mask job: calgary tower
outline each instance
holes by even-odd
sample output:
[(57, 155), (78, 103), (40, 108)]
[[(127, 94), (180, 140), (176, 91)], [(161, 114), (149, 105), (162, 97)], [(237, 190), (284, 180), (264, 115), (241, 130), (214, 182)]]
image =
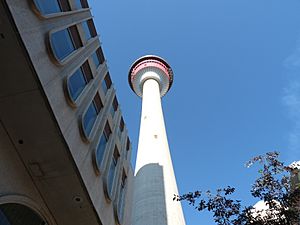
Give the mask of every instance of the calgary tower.
[(178, 191), (169, 149), (161, 103), (161, 99), (168, 91), (171, 88), (173, 80), (173, 73), (171, 68), (165, 60), (157, 56), (152, 55), (148, 55), (140, 58), (134, 62), (130, 69), (128, 78), (130, 86), (135, 93), (142, 98), (142, 109), (139, 138), (138, 149), (135, 172), (133, 210), (133, 225), (185, 225), (185, 222), (180, 202), (173, 201), (174, 194), (178, 194)]

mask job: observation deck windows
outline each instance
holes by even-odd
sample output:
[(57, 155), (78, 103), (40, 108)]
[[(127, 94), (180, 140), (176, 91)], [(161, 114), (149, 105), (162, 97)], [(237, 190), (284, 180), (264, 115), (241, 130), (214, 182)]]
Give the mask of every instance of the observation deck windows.
[(88, 108), (83, 117), (83, 129), (85, 133), (85, 134), (87, 138), (90, 134), (96, 120), (98, 114), (103, 106), (99, 94), (97, 93)]
[(77, 29), (75, 25), (70, 27), (56, 32), (51, 34), (50, 38), (50, 42), (54, 56), (60, 61), (61, 61), (71, 54), (72, 52), (81, 47), (82, 47), (82, 43)]
[(88, 82), (93, 78), (92, 75), (92, 73), (87, 61), (85, 63), (70, 76), (67, 82), (68, 90), (71, 98), (74, 102), (76, 100), (83, 90)]
[(106, 121), (106, 124), (104, 128), (104, 130), (100, 138), (96, 151), (96, 161), (98, 169), (100, 169), (102, 160), (103, 160), (104, 155), (107, 143), (108, 143), (109, 138), (111, 134), (111, 130), (108, 123)]

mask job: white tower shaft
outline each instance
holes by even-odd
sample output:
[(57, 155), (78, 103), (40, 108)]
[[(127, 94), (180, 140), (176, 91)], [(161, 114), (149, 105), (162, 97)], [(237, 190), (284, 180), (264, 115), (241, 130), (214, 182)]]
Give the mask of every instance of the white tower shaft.
[(159, 163), (159, 165), (163, 165), (168, 161), (168, 165), (171, 164), (170, 159), (169, 149), (167, 139), (164, 121), (162, 109), (161, 104), (159, 85), (157, 81), (153, 79), (148, 79), (143, 85), (142, 108), (141, 120), (140, 129), (137, 160), (136, 165), (135, 172), (136, 174), (141, 167), (150, 163)]
[[(185, 225), (185, 222), (180, 202), (173, 201), (174, 194), (178, 194), (176, 182), (169, 149), (164, 121), (161, 100), (160, 87), (158, 82), (154, 79), (150, 78), (143, 83), (142, 94), (142, 110), (137, 158), (135, 171), (136, 177), (135, 182), (133, 218), (133, 225)], [(146, 77), (157, 77), (153, 71), (148, 71), (143, 75)]]

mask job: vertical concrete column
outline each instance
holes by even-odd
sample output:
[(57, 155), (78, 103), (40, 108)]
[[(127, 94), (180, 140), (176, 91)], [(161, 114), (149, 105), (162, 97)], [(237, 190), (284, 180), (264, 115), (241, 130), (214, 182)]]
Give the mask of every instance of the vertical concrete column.
[(162, 166), (166, 160), (166, 151), (163, 149), (168, 149), (168, 144), (166, 138), (166, 134), (164, 122), (160, 96), (159, 85), (157, 81), (153, 79), (149, 79), (144, 82), (143, 86), (142, 109), (140, 129), (139, 138), (137, 158), (135, 172), (136, 174), (140, 168), (150, 163), (158, 163)]
[(138, 95), (142, 97), (142, 109), (138, 148), (137, 158), (135, 171), (134, 194), (133, 219), (133, 225), (185, 225), (185, 222), (180, 202), (173, 201), (174, 194), (178, 194), (177, 186), (170, 153), (165, 126), (163, 112), (161, 102), (161, 98), (170, 88), (172, 79), (170, 70), (166, 69), (168, 65), (160, 67), (164, 61), (159, 57), (160, 61), (154, 56), (146, 56), (147, 59), (143, 59), (132, 67), (134, 71), (129, 75), (134, 74), (129, 78), (132, 79), (133, 89)]

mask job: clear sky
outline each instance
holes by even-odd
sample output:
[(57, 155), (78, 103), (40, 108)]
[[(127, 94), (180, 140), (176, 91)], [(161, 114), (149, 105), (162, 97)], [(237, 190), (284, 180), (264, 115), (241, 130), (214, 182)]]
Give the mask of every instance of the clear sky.
[[(231, 185), (237, 188), (236, 196), (249, 204), (256, 203), (249, 195), (250, 186), (257, 174), (257, 169), (246, 169), (243, 164), (253, 156), (274, 150), (281, 151), (282, 160), (288, 163), (300, 159), (300, 0), (189, 0), (183, 1), (173, 0), (154, 0), (150, 1), (140, 0), (117, 1), (107, 0), (89, 0), (97, 30), (100, 35), (103, 50), (109, 66), (109, 70), (116, 89), (118, 98), (133, 146), (132, 162), (134, 166), (138, 137), (141, 106), (141, 101), (130, 89), (127, 81), (128, 69), (133, 61), (144, 54), (155, 54), (165, 58), (174, 70), (174, 82), (170, 91), (163, 99), (164, 114), (171, 152), (179, 190), (182, 193), (199, 189), (206, 190)], [(210, 215), (199, 213), (189, 206), (183, 203), (184, 212), (187, 225), (214, 225)]]

